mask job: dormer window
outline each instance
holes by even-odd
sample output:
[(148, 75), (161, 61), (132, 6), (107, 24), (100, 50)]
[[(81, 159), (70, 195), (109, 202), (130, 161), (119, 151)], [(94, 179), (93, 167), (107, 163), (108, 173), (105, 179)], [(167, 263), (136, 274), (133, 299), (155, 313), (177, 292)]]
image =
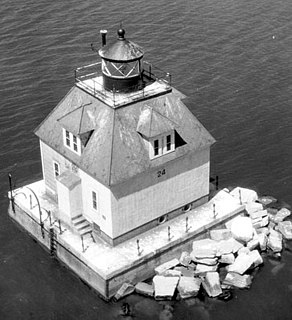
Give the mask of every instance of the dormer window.
[(175, 150), (174, 132), (172, 132), (167, 134), (161, 135), (150, 140), (150, 147), (149, 149), (150, 153), (150, 157), (151, 159), (162, 156), (163, 155), (171, 152)]
[(81, 142), (79, 138), (80, 137), (78, 137), (67, 130), (65, 129), (63, 129), (63, 133), (64, 145), (72, 151), (73, 151), (79, 155), (81, 155)]

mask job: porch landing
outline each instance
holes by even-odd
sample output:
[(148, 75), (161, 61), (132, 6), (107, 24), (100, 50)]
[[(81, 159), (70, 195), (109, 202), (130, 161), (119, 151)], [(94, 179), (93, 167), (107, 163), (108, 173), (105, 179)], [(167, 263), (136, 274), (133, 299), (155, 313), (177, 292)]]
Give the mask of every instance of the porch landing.
[[(180, 255), (183, 250), (190, 250), (193, 239), (206, 237), (210, 229), (217, 228), (243, 211), (244, 207), (239, 201), (223, 190), (218, 193), (207, 203), (168, 221), (132, 239), (126, 241), (114, 247), (110, 246), (101, 239), (95, 237), (95, 242), (90, 237), (86, 237), (82, 242), (82, 238), (61, 223), (61, 229), (57, 219), (59, 215), (56, 203), (45, 194), (44, 180), (41, 180), (13, 191), (15, 201), (14, 212), (10, 202), (9, 211), (10, 217), (18, 223), (50, 251), (52, 241), (56, 243), (54, 255), (99, 293), (105, 299), (111, 298), (125, 281), (135, 283), (146, 279), (152, 276), (156, 266)], [(39, 200), (41, 211), (33, 196), (31, 190), (35, 193)], [(52, 213), (51, 222), (48, 216), (48, 210)], [(52, 229), (54, 234), (54, 239), (52, 240)]]

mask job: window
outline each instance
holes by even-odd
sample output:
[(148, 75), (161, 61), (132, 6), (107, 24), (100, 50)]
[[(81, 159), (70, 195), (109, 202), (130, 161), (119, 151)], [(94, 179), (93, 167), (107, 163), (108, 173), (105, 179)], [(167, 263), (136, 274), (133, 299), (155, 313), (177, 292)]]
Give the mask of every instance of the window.
[(94, 191), (92, 191), (92, 206), (94, 210), (97, 210), (97, 193)]
[(159, 140), (157, 139), (158, 140), (154, 140), (154, 156), (160, 155), (159, 154)]
[(70, 132), (64, 129), (63, 130), (64, 142), (65, 146), (79, 155), (81, 154), (81, 142), (79, 138), (75, 135), (74, 135)]
[(54, 175), (56, 179), (60, 174), (60, 167), (58, 162), (53, 161)]
[(166, 150), (169, 151), (171, 150), (171, 135), (167, 135), (166, 138)]
[(70, 133), (66, 130), (65, 129), (66, 135), (66, 145), (70, 147)]
[(150, 159), (155, 158), (171, 152), (175, 150), (174, 136), (174, 132), (166, 135), (162, 135), (150, 141)]

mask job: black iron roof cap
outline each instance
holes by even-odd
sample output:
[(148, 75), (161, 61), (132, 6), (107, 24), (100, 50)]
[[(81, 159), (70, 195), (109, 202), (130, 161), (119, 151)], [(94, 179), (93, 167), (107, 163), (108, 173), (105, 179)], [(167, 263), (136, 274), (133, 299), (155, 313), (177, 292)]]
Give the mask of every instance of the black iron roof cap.
[(115, 62), (129, 62), (141, 59), (143, 57), (144, 53), (141, 47), (133, 42), (126, 39), (125, 36), (125, 30), (121, 28), (117, 31), (118, 37), (118, 41), (117, 41), (111, 45), (107, 45), (103, 47), (99, 50), (99, 54), (103, 59)]

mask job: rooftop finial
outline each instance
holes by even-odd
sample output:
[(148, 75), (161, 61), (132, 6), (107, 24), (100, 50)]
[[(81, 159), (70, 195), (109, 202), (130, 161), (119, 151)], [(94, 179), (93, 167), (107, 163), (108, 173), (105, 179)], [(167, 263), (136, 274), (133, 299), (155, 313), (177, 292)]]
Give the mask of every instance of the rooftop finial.
[(120, 40), (124, 40), (125, 38), (124, 39), (125, 32), (124, 28), (123, 30), (122, 22), (120, 22), (120, 27), (118, 31), (117, 32), (119, 41)]

